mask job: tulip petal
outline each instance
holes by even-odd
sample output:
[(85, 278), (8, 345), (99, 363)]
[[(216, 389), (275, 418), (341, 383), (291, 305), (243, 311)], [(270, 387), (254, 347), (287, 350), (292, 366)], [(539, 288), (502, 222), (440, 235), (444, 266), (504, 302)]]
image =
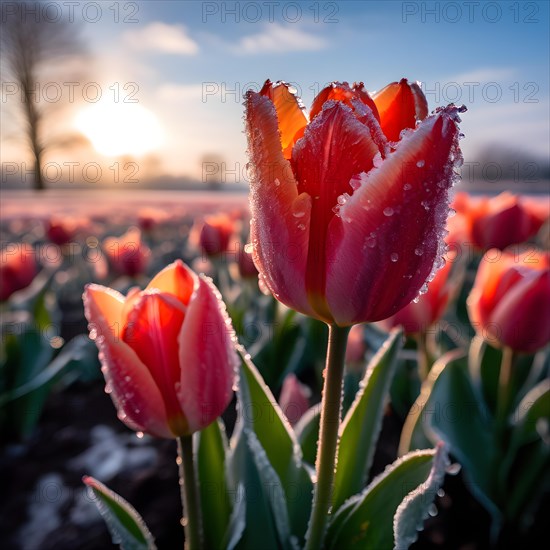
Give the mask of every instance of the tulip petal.
[(253, 259), (266, 285), (278, 300), (291, 307), (308, 315), (312, 313), (305, 291), (305, 277), (309, 232), (311, 201), (308, 195), (299, 196), (297, 186), (290, 163), (283, 157), (281, 148), (275, 108), (269, 99), (251, 91), (246, 97), (246, 116), (250, 159), (254, 169), (252, 174), (250, 191), (251, 221), (251, 242), (253, 246)]
[(198, 285), (198, 279), (194, 272), (189, 268), (180, 260), (177, 260), (166, 267), (153, 278), (147, 286), (145, 290), (157, 289), (164, 293), (170, 294), (178, 298), (182, 304), (187, 304), (194, 290)]
[(422, 90), (417, 82), (413, 82), (410, 86), (411, 91), (413, 95), (415, 103), (415, 110), (416, 120), (421, 121), (428, 117), (429, 112), (427, 100)]
[(491, 249), (484, 256), (479, 266), (474, 285), (467, 301), (469, 317), (475, 329), (495, 347), (506, 345), (518, 351), (533, 352), (550, 342), (550, 311), (547, 306), (550, 299), (550, 256), (546, 253), (530, 251), (518, 255)]
[(154, 290), (147, 292), (142, 292), (128, 316), (128, 320), (121, 337), (135, 352), (139, 358), (148, 369), (162, 395), (165, 405), (169, 424), (176, 435), (182, 435), (189, 432), (176, 395), (176, 387), (180, 382), (180, 371), (178, 345), (178, 338), (185, 315), (185, 308), (174, 296)]
[(495, 305), (521, 278), (520, 272), (514, 269), (514, 261), (512, 256), (507, 254), (501, 255), (498, 249), (491, 249), (485, 255), (481, 261), (476, 274), (475, 284), (468, 298), (468, 305), (469, 317), (474, 327), (481, 327), (487, 325), (490, 321), (491, 313)]
[(483, 200), (471, 213), (471, 234), (473, 242), (480, 248), (484, 249), (497, 248), (502, 250), (511, 245), (523, 242), (536, 233), (541, 225), (519, 201), (514, 195), (503, 193), (497, 197)]
[(491, 315), (491, 323), (485, 329), (490, 332), (494, 332), (497, 340), (515, 350), (531, 353), (544, 346), (550, 342), (550, 293), (550, 270), (544, 271), (530, 271), (498, 301)]
[(96, 343), (100, 351), (99, 355), (107, 385), (111, 390), (111, 397), (118, 411), (119, 418), (133, 430), (146, 432), (158, 437), (174, 438), (168, 426), (164, 402), (159, 390), (147, 368), (140, 360), (136, 354), (120, 337), (120, 325), (113, 323), (115, 312), (122, 310), (122, 296), (110, 289), (99, 285), (92, 284), (87, 286), (83, 296), (86, 316), (97, 332)]
[(376, 105), (365, 88), (363, 83), (354, 83), (353, 87), (350, 87), (347, 82), (342, 83), (334, 82), (324, 88), (318, 93), (313, 102), (310, 111), (310, 119), (312, 120), (318, 113), (322, 111), (323, 106), (327, 101), (332, 100), (340, 101), (353, 108), (352, 99), (358, 99), (370, 109), (379, 123), (380, 119)]
[(418, 128), (399, 143), (395, 151), (367, 175), (363, 173), (358, 181), (359, 186), (340, 211), (340, 215), (331, 220), (327, 238), (327, 301), (337, 323), (350, 324), (366, 320), (373, 321), (387, 318), (406, 305), (415, 297), (431, 273), (436, 259), (440, 262), (443, 251), (442, 239), (448, 212), (448, 191), (454, 180), (452, 155), (458, 156), (458, 108), (449, 107), (422, 122)]
[(219, 293), (209, 279), (201, 275), (199, 285), (189, 304), (185, 319), (178, 338), (179, 346), (179, 362), (181, 366), (180, 380), (181, 384), (178, 394), (180, 404), (188, 423), (191, 432), (200, 430), (208, 425), (225, 410), (232, 398), (237, 362), (233, 339), (234, 333)]
[(284, 156), (286, 159), (290, 159), (292, 155), (292, 149), (296, 140), (303, 134), (303, 131), (308, 122), (307, 116), (304, 108), (300, 100), (292, 90), (290, 85), (282, 81), (272, 84), (270, 80), (267, 80), (259, 94), (271, 99), (275, 107), (279, 124), (280, 138)]
[(303, 138), (294, 146), (293, 161), (295, 173), (298, 180), (298, 191), (307, 193), (312, 199), (310, 242), (308, 253), (306, 283), (310, 302), (320, 318), (331, 321), (324, 301), (326, 269), (325, 265), (326, 233), (330, 221), (335, 215), (335, 209), (342, 197), (354, 192), (350, 182), (354, 175), (371, 170), (376, 155), (382, 153), (374, 137), (378, 128), (376, 121), (372, 117), (370, 128), (356, 118), (351, 108), (340, 102), (331, 101), (326, 103), (322, 111), (308, 126)]
[[(417, 108), (414, 96), (419, 97), (418, 93), (419, 87), (414, 94), (406, 79), (403, 79), (399, 82), (394, 82), (372, 95), (380, 116), (382, 130), (390, 141), (398, 141), (402, 130), (406, 128), (415, 128), (417, 117)], [(427, 112), (427, 103), (419, 106), (419, 113)]]

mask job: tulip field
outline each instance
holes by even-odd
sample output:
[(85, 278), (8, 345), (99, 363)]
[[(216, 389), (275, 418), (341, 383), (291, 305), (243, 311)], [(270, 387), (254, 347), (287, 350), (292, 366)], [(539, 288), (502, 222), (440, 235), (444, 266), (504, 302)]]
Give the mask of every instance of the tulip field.
[(4, 497), (0, 510), (1, 548), (56, 550), (109, 548), (112, 542), (124, 549), (364, 549), (543, 548), (550, 506), (550, 202), (548, 196), (466, 194), (460, 187), (462, 123), (467, 109), (453, 105), (431, 111), (419, 86), (402, 79), (370, 95), (362, 84), (333, 83), (321, 90), (307, 111), (289, 84), (267, 81), (259, 92), (247, 92), (244, 105), (251, 178), (249, 193), (156, 194), (126, 205), (124, 196), (23, 203), (14, 197), (6, 199), (1, 220), (0, 309), (2, 316), (2, 352), (0, 358), (0, 478)]

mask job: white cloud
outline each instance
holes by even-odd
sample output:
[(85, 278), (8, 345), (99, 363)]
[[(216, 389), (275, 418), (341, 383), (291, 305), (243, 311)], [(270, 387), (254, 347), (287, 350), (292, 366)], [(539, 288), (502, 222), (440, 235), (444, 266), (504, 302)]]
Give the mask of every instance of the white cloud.
[(264, 32), (243, 37), (239, 42), (234, 49), (237, 53), (246, 54), (271, 53), (281, 53), (301, 51), (317, 51), (325, 48), (329, 45), (324, 39), (309, 33), (297, 27), (284, 26), (273, 23), (265, 26)]
[(512, 78), (516, 75), (517, 69), (510, 68), (484, 67), (463, 73), (453, 75), (450, 77), (445, 79), (446, 82), (466, 83), (464, 82), (478, 83), (497, 82), (506, 81)]
[(170, 54), (193, 55), (197, 53), (199, 49), (198, 45), (193, 39), (188, 36), (186, 28), (181, 25), (171, 25), (160, 22), (154, 22), (138, 30), (129, 31), (123, 34), (123, 39), (126, 44), (133, 49), (142, 51), (145, 50)]

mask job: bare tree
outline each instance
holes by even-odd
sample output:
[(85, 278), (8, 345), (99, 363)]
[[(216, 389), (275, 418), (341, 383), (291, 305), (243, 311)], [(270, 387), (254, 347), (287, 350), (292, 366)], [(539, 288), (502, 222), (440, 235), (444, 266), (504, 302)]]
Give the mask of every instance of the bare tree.
[(34, 190), (43, 190), (45, 186), (42, 171), (43, 156), (48, 144), (44, 142), (43, 130), (45, 111), (39, 100), (40, 78), (45, 68), (60, 62), (62, 58), (82, 51), (78, 33), (78, 25), (64, 17), (54, 17), (45, 10), (46, 3), (38, 2), (13, 1), (2, 3), (2, 15), (0, 24), (2, 53), (2, 79), (5, 83), (8, 78), (15, 88), (20, 99), (25, 125), (26, 138), (34, 160)]

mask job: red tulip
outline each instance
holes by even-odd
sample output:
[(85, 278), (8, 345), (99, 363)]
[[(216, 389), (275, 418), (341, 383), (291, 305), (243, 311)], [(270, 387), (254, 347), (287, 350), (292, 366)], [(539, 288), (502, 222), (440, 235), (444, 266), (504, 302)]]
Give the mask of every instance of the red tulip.
[(483, 197), (478, 200), (470, 200), (465, 214), (468, 220), (469, 228), (469, 237), (471, 241), (478, 249), (485, 250), (496, 248), (502, 250), (513, 244), (524, 243), (536, 234), (544, 222), (544, 218), (527, 205), (522, 197), (515, 196), (509, 193), (503, 193), (495, 197)]
[(449, 277), (452, 269), (452, 262), (446, 261), (444, 267), (437, 272), (434, 278), (429, 284), (425, 293), (420, 296), (417, 301), (413, 301), (391, 317), (382, 321), (382, 325), (389, 330), (394, 327), (401, 326), (406, 334), (417, 334), (425, 331), (442, 317), (452, 296), (456, 287), (454, 279)]
[(0, 272), (0, 301), (7, 300), (13, 293), (30, 285), (34, 278), (37, 272), (36, 262), (34, 256), (34, 252), (29, 245), (22, 243), (10, 243), (1, 251)]
[(495, 347), (505, 346), (517, 351), (532, 353), (550, 343), (550, 253), (539, 251), (529, 251), (519, 254), (493, 249), (485, 254), (480, 264), (473, 288), (467, 302), (470, 319), (477, 332)]
[(105, 240), (103, 244), (104, 249), (113, 269), (120, 275), (127, 275), (131, 277), (144, 272), (146, 270), (150, 257), (150, 249), (142, 242), (140, 229), (135, 228), (131, 228), (119, 238), (114, 237), (110, 237)]
[(74, 220), (66, 219), (56, 219), (52, 218), (47, 223), (46, 234), (51, 242), (60, 246), (67, 244), (73, 240), (77, 231), (78, 225)]
[(365, 354), (367, 350), (367, 347), (365, 343), (364, 332), (364, 326), (360, 325), (356, 325), (351, 328), (348, 336), (345, 359), (347, 365), (351, 364), (356, 365), (363, 364), (365, 359)]
[(258, 275), (258, 271), (254, 263), (251, 255), (246, 247), (241, 246), (238, 252), (238, 256), (237, 260), (239, 271), (241, 278), (246, 279), (256, 279)]
[(231, 324), (218, 291), (208, 278), (198, 276), (179, 260), (158, 273), (144, 290), (132, 289), (126, 298), (112, 289), (94, 284), (87, 285), (84, 295), (85, 312), (99, 349), (104, 374), (120, 419), (132, 429), (160, 437), (171, 438), (190, 434), (207, 426), (223, 412), (232, 398), (236, 361)]
[(215, 216), (211, 216), (205, 219), (200, 234), (200, 244), (205, 253), (209, 256), (215, 256), (226, 252), (229, 246), (229, 242), (234, 230), (234, 222), (230, 217), (224, 214)]
[(310, 407), (309, 399), (311, 392), (309, 388), (300, 382), (292, 372), (286, 376), (284, 380), (279, 399), (279, 403), (282, 410), (292, 425), (295, 425), (303, 415)]
[(149, 232), (153, 230), (158, 224), (167, 220), (168, 216), (165, 211), (159, 209), (146, 207), (141, 209), (138, 213), (137, 218), (137, 224), (141, 230), (145, 232)]
[[(435, 262), (441, 262), (441, 239), (448, 212), (448, 190), (454, 180), (452, 160), (461, 158), (458, 143), (458, 109), (453, 106), (441, 109), (411, 129), (410, 121), (426, 113), (414, 102), (386, 101), (386, 93), (381, 94), (380, 125), (376, 112), (362, 85), (332, 84), (333, 92), (322, 91), (314, 102), (311, 122), (288, 85), (268, 81), (260, 93), (247, 92), (246, 117), (252, 176), (250, 199), (252, 214), (251, 226), (254, 260), (265, 283), (276, 298), (291, 308), (326, 322), (344, 326), (386, 318), (402, 308), (416, 296), (432, 271)], [(390, 119), (392, 129), (400, 127), (401, 140), (393, 145), (382, 130)], [(406, 86), (402, 80), (399, 89)]]

